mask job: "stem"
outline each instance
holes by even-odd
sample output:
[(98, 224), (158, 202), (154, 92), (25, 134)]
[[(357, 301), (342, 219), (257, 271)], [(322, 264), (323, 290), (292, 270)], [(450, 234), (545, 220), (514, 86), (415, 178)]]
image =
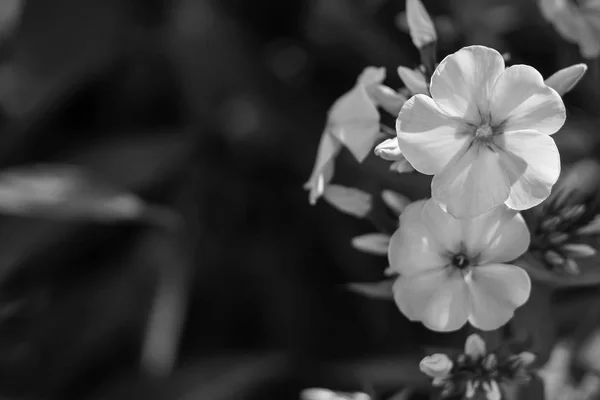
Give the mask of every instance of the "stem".
[[(175, 259), (173, 263), (159, 263), (157, 273), (158, 277), (154, 301), (150, 313), (142, 350), (141, 361), (141, 367), (148, 374), (155, 377), (164, 377), (169, 375), (174, 368), (177, 358), (182, 329), (185, 322), (188, 296), (188, 270), (187, 265), (183, 260)], [(169, 209), (155, 206), (151, 206), (147, 208), (146, 220), (156, 227), (161, 229), (163, 233), (170, 236), (166, 239), (175, 242), (181, 231), (183, 224), (179, 216)]]

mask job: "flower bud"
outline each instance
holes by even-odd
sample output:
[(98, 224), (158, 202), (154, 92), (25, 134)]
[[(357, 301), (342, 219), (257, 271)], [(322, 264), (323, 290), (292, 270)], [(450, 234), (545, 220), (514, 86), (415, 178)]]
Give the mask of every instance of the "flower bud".
[(424, 6), (420, 0), (406, 0), (406, 11), (407, 21), (409, 28), (409, 32), (414, 45), (419, 49), (428, 44), (437, 41), (437, 34), (432, 20)]
[(385, 234), (379, 233), (373, 233), (371, 234), (367, 234), (355, 237), (352, 240), (352, 246), (356, 249), (363, 252), (376, 255), (387, 255), (389, 246), (390, 236)]
[(583, 227), (577, 230), (577, 234), (582, 235), (595, 235), (600, 234), (600, 216), (596, 216), (590, 223)]
[(371, 195), (356, 188), (350, 188), (338, 185), (328, 185), (323, 194), (324, 199), (333, 206), (342, 212), (361, 218), (366, 216), (371, 211)]
[(415, 170), (413, 166), (404, 158), (401, 158), (403, 159), (393, 162), (390, 166), (390, 170), (397, 173), (405, 173), (414, 172)]
[(574, 87), (581, 79), (587, 70), (587, 65), (582, 63), (580, 64), (576, 64), (560, 70), (555, 73), (547, 79), (545, 81), (546, 85), (554, 89), (558, 94), (562, 96), (574, 88)]
[(574, 257), (590, 257), (596, 255), (596, 250), (592, 247), (586, 244), (574, 243), (566, 244), (560, 248), (566, 252), (570, 255)]
[(385, 140), (375, 147), (374, 151), (375, 155), (379, 156), (385, 160), (392, 161), (398, 161), (404, 159), (399, 146), (397, 137)]
[(399, 193), (389, 190), (384, 190), (381, 195), (383, 200), (387, 206), (391, 209), (398, 215), (399, 215), (403, 212), (407, 205), (411, 203), (411, 200), (407, 197)]
[(382, 108), (392, 115), (397, 116), (407, 99), (404, 95), (398, 93), (389, 87), (384, 85), (373, 85), (367, 88), (367, 92), (377, 106)]
[(467, 339), (465, 345), (465, 354), (469, 356), (471, 359), (476, 360), (482, 358), (486, 353), (486, 345), (483, 339), (477, 334), (471, 334)]
[(447, 355), (438, 353), (427, 357), (423, 358), (419, 365), (420, 370), (427, 375), (433, 378), (437, 378), (446, 377), (452, 369), (453, 365), (452, 361)]
[(417, 70), (410, 69), (406, 67), (400, 66), (397, 70), (399, 76), (405, 85), (410, 91), (413, 95), (416, 94), (424, 94), (428, 95), (429, 91), (425, 77), (421, 71)]

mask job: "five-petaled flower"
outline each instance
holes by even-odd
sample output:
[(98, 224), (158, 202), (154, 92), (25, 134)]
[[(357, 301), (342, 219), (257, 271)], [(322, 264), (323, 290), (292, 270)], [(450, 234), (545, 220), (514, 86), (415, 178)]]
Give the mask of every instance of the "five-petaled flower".
[(472, 219), (456, 219), (442, 210), (431, 199), (410, 203), (400, 217), (400, 226), (390, 239), (388, 255), (391, 270), (399, 274), (393, 288), (395, 302), (404, 315), (412, 321), (419, 321), (433, 331), (452, 331), (460, 329), (467, 321), (481, 330), (494, 330), (508, 322), (516, 309), (527, 301), (531, 288), (530, 279), (522, 268), (505, 263), (515, 260), (527, 250), (530, 240), (529, 231), (521, 215), (503, 205)]
[(514, 210), (529, 209), (547, 198), (560, 173), (560, 158), (555, 142), (550, 136), (561, 128), (566, 118), (564, 105), (559, 94), (545, 83), (539, 72), (530, 66), (515, 65), (505, 69), (504, 58), (495, 50), (482, 46), (470, 46), (446, 57), (437, 67), (431, 79), (430, 88), (431, 97), (422, 94), (414, 96), (405, 103), (398, 117), (396, 127), (401, 152), (417, 171), (434, 176), (432, 183), (432, 198), (445, 210), (457, 218), (475, 217), (504, 203)]
[(518, 354), (512, 354), (504, 352), (488, 352), (484, 341), (478, 334), (472, 334), (466, 339), (464, 354), (460, 354), (453, 360), (446, 354), (435, 354), (424, 358), (419, 365), (422, 372), (433, 378), (432, 385), (442, 389), (442, 397), (457, 396), (472, 399), (479, 393), (483, 394), (487, 400), (500, 400), (502, 396), (501, 387), (506, 389), (510, 386), (521, 384), (528, 381), (531, 376), (530, 366), (535, 360), (535, 355), (529, 352), (522, 352)]
[(377, 107), (381, 107), (391, 113), (397, 114), (406, 98), (381, 83), (385, 78), (385, 68), (367, 67), (359, 77), (356, 84), (351, 90), (340, 97), (332, 106), (329, 112), (326, 126), (321, 138), (314, 167), (309, 180), (305, 183), (304, 188), (310, 191), (309, 199), (311, 204), (315, 204), (318, 198), (323, 195), (325, 188), (333, 176), (335, 159), (343, 146), (347, 147), (352, 154), (359, 162), (363, 161), (372, 149), (376, 141), (382, 137), (380, 131), (380, 116)]
[(597, 0), (539, 0), (539, 5), (543, 15), (547, 20), (551, 22), (558, 32), (565, 40), (577, 44), (583, 57), (590, 59), (597, 58), (600, 54), (600, 2)]

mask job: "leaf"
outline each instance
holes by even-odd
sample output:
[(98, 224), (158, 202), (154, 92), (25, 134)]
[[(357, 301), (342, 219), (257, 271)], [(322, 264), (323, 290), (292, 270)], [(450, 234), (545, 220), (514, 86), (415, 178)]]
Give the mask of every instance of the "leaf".
[(11, 214), (59, 219), (67, 219), (109, 221), (128, 220), (138, 218), (143, 214), (145, 206), (144, 202), (132, 193), (118, 189), (107, 183), (98, 179), (82, 169), (75, 166), (65, 165), (38, 164), (33, 166), (12, 168), (0, 172), (0, 212)]
[(392, 287), (396, 279), (390, 279), (372, 283), (371, 282), (365, 283), (351, 283), (347, 284), (347, 288), (352, 291), (375, 299), (392, 300), (393, 296)]

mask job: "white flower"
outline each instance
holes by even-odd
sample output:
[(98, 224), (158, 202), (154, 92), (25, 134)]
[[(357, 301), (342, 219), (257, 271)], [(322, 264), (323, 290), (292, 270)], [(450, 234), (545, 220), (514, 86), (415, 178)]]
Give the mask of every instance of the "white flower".
[(530, 280), (525, 271), (519, 267), (507, 263), (521, 256), (529, 247), (530, 235), (522, 216), (502, 205), (473, 219), (456, 219), (444, 212), (431, 199), (416, 202), (408, 205), (400, 217), (400, 227), (391, 237), (388, 255), (390, 266), (399, 275), (393, 289), (396, 304), (406, 317), (414, 321), (420, 321), (428, 328), (437, 331), (453, 331), (461, 328), (467, 321), (477, 328), (484, 330), (494, 330), (508, 322), (516, 309), (527, 301), (530, 293)]
[(542, 77), (534, 68), (523, 65), (515, 65), (505, 69), (503, 57), (497, 51), (483, 46), (470, 46), (446, 57), (438, 66), (432, 77), (430, 87), (431, 97), (417, 94), (407, 101), (399, 114), (396, 127), (401, 152), (417, 171), (434, 176), (432, 183), (432, 198), (443, 208), (456, 217), (461, 218), (477, 216), (503, 203), (512, 209), (521, 210), (533, 207), (547, 198), (560, 173), (560, 160), (557, 147), (550, 135), (559, 130), (566, 119), (564, 104), (558, 93), (546, 85)]
[(545, 80), (546, 85), (554, 89), (558, 94), (562, 96), (571, 90), (581, 79), (587, 70), (587, 64), (580, 63), (561, 69)]
[(381, 83), (385, 78), (385, 68), (368, 67), (360, 75), (355, 86), (336, 101), (329, 111), (327, 124), (321, 138), (314, 167), (309, 180), (305, 183), (304, 188), (310, 191), (309, 199), (311, 204), (315, 204), (317, 200), (323, 193), (326, 187), (333, 177), (335, 159), (344, 145), (359, 162), (363, 161), (372, 149), (375, 142), (381, 137), (380, 130), (380, 116), (377, 106), (384, 108), (396, 115), (406, 99)]
[(400, 150), (397, 137), (393, 138), (387, 139), (375, 147), (374, 152), (375, 154), (385, 160), (394, 161), (390, 166), (390, 170), (400, 173), (409, 172), (415, 171), (410, 163), (405, 159)]
[(420, 0), (406, 0), (406, 16), (410, 35), (414, 45), (419, 49), (430, 43), (437, 41), (437, 36), (433, 22), (427, 11)]
[(539, 0), (539, 5), (544, 17), (553, 24), (555, 28), (565, 40), (578, 44), (583, 57), (590, 59), (597, 58), (600, 54), (600, 3), (596, 0), (581, 0), (577, 1), (563, 0)]

